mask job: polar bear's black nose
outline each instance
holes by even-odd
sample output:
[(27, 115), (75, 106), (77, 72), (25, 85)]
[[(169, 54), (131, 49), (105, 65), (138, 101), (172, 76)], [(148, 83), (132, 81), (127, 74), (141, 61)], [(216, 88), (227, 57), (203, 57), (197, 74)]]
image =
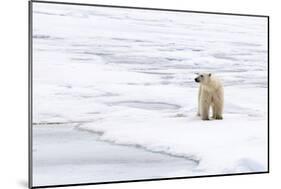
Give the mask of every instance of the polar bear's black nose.
[(195, 82), (199, 82), (198, 78), (195, 78)]

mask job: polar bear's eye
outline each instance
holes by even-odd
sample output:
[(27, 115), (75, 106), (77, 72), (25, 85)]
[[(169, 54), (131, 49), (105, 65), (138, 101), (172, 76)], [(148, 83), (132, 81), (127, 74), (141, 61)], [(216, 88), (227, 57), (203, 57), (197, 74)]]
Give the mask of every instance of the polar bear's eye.
[(204, 75), (200, 75), (201, 79), (203, 76)]

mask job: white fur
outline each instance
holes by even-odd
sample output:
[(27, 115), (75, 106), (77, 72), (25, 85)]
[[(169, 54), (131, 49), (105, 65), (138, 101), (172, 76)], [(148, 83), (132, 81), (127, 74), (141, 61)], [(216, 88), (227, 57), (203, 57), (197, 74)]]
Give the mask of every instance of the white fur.
[(213, 115), (212, 118), (215, 119), (223, 119), (222, 113), (223, 115), (224, 98), (224, 94), (223, 85), (219, 78), (215, 76), (212, 74), (201, 74), (201, 78), (199, 75), (198, 77), (200, 81), (199, 93), (198, 98), (198, 116), (201, 116), (202, 120), (209, 120), (209, 114), (211, 107)]

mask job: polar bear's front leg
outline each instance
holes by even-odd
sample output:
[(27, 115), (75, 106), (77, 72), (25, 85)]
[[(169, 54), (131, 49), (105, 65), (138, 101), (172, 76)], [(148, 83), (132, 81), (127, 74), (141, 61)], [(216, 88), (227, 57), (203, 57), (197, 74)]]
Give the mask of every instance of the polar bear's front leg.
[(202, 88), (201, 90), (202, 86), (199, 86), (198, 99), (198, 107), (197, 116), (200, 116), (201, 114), (200, 108), (201, 104), (200, 105), (201, 93)]
[(217, 112), (216, 108), (214, 104), (211, 105), (212, 109), (212, 118), (215, 119), (216, 119)]
[(209, 120), (209, 112), (210, 106), (209, 102), (206, 101), (204, 102), (203, 103), (200, 108), (201, 108), (201, 114), (202, 120)]
[(202, 120), (209, 120), (209, 113), (211, 100), (210, 96), (208, 92), (204, 90), (201, 91), (200, 106), (200, 112)]

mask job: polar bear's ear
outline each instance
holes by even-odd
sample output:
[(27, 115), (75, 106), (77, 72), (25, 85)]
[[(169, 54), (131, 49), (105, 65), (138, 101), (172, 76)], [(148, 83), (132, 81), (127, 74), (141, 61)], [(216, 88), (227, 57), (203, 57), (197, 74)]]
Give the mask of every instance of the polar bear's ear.
[(211, 75), (213, 74), (209, 73), (209, 77), (211, 77)]

